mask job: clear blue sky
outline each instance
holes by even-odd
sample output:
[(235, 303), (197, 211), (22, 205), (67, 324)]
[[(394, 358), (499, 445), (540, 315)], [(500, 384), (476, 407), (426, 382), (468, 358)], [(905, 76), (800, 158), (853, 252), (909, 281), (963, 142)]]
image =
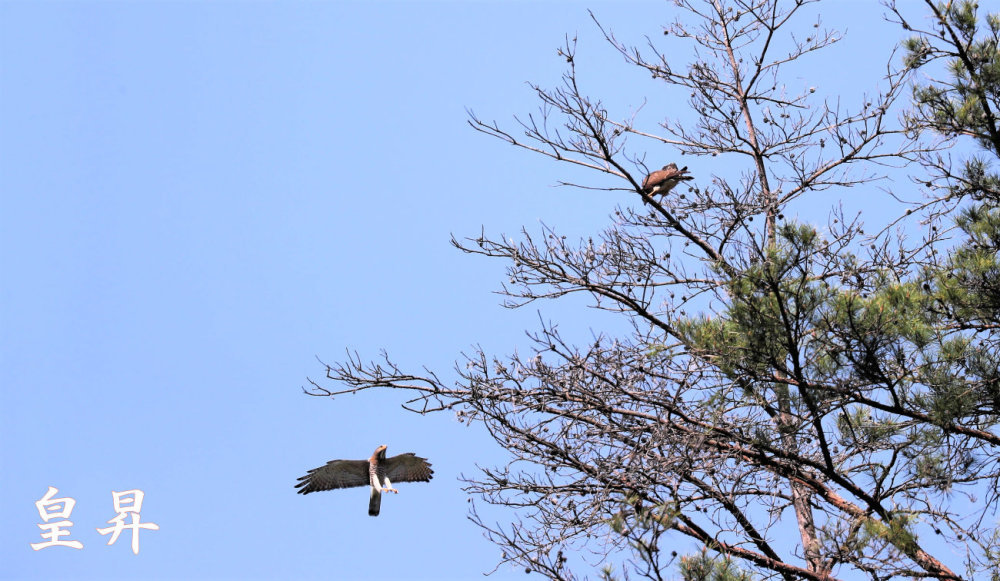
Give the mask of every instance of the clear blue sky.
[[(626, 67), (589, 22), (588, 7), (625, 39), (656, 38), (673, 11), (671, 2), (362, 3), (2, 2), (0, 6), (0, 450), (0, 577), (20, 579), (212, 579), (225, 578), (466, 579), (492, 569), (500, 554), (466, 518), (468, 505), (457, 478), (505, 457), (479, 426), (464, 427), (448, 414), (419, 417), (400, 409), (404, 393), (370, 393), (331, 400), (302, 395), (305, 378), (324, 375), (316, 357), (334, 362), (350, 347), (371, 358), (385, 347), (404, 366), (428, 365), (447, 376), (459, 352), (475, 344), (502, 355), (524, 344), (522, 330), (536, 325), (536, 307), (512, 313), (498, 306), (503, 264), (462, 255), (447, 244), (450, 232), (462, 237), (537, 228), (540, 220), (574, 234), (596, 233), (616, 204), (636, 203), (610, 194), (551, 187), (559, 180), (585, 176), (479, 135), (466, 126), (465, 107), (500, 121), (538, 109), (527, 80), (553, 87), (565, 64), (555, 53), (565, 34), (580, 34), (578, 62), (585, 86), (625, 113), (649, 99), (639, 118), (651, 131), (665, 115), (686, 115), (683, 104), (664, 102), (648, 79)], [(310, 495), (294, 495), (295, 478), (333, 458), (366, 458), (383, 442), (392, 454), (413, 451), (432, 460), (436, 475), (430, 484), (402, 484), (377, 519), (366, 516), (367, 490), (361, 488)], [(853, 76), (875, 75), (898, 31), (881, 21), (871, 2), (828, 2), (825, 22), (851, 28), (844, 46), (810, 61), (828, 95), (865, 90)], [(28, 547), (41, 540), (35, 503), (51, 485), (76, 500), (71, 535), (84, 549)], [(129, 550), (127, 533), (112, 547), (95, 530), (113, 517), (112, 490), (143, 489), (142, 519), (161, 528), (142, 532), (139, 556)], [(571, 306), (537, 306), (571, 333), (586, 333), (598, 323), (593, 311)], [(664, 146), (637, 142), (658, 166)], [(690, 162), (701, 176), (717, 171), (705, 161)], [(503, 568), (493, 578), (524, 578), (524, 572)]]

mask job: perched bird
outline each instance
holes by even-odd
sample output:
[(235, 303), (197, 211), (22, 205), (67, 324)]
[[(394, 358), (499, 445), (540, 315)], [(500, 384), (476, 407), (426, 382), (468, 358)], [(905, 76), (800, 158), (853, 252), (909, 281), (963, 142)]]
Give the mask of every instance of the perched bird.
[(295, 486), (300, 494), (339, 488), (359, 487), (368, 484), (370, 488), (369, 516), (378, 516), (380, 511), (381, 497), (382, 492), (399, 493), (392, 486), (392, 481), (401, 482), (431, 481), (433, 473), (430, 463), (424, 458), (417, 457), (412, 452), (386, 458), (387, 445), (381, 445), (375, 451), (369, 460), (334, 460), (318, 468), (309, 470), (307, 474), (299, 478)]
[[(665, 195), (676, 186), (680, 182), (694, 179), (693, 176), (686, 175), (688, 171), (686, 166), (680, 169), (674, 163), (670, 163), (659, 170), (652, 172), (643, 180), (642, 189), (647, 195)], [(648, 203), (644, 198), (643, 203)]]

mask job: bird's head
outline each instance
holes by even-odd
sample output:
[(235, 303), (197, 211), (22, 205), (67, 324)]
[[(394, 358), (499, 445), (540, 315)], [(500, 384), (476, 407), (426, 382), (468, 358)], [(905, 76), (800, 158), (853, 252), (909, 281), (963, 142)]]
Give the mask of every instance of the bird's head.
[(677, 165), (674, 163), (670, 163), (661, 168), (664, 170), (677, 170)]
[(386, 456), (387, 445), (381, 445), (374, 452), (373, 456), (379, 458), (380, 460), (384, 460)]

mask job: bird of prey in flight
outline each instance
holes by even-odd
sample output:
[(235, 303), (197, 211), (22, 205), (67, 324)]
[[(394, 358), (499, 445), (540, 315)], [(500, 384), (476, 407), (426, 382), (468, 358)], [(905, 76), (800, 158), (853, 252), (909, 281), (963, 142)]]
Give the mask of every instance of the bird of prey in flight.
[(392, 486), (392, 481), (401, 482), (411, 482), (430, 481), (433, 474), (430, 463), (424, 458), (417, 457), (412, 452), (386, 458), (387, 445), (380, 445), (368, 460), (332, 460), (325, 465), (308, 471), (295, 486), (300, 494), (307, 494), (312, 492), (370, 485), (369, 515), (378, 517), (380, 510), (382, 492), (399, 493)]
[[(693, 176), (688, 175), (687, 165), (679, 170), (674, 162), (666, 165), (660, 170), (653, 171), (643, 180), (642, 187), (643, 192), (649, 195), (665, 195), (681, 182), (694, 179)], [(644, 197), (643, 202), (648, 203)]]

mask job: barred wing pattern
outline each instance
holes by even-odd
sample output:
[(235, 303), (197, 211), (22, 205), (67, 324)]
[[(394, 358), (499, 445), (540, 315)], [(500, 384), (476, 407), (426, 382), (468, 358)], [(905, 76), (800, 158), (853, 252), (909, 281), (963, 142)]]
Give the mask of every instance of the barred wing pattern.
[(312, 492), (343, 488), (366, 486), (370, 484), (369, 469), (369, 460), (333, 460), (322, 466), (308, 471), (306, 475), (298, 478), (298, 482), (295, 486), (300, 494), (307, 494)]
[(388, 458), (384, 461), (385, 475), (391, 482), (411, 482), (430, 481), (433, 474), (430, 463), (425, 459), (417, 456), (413, 453), (406, 453)]

